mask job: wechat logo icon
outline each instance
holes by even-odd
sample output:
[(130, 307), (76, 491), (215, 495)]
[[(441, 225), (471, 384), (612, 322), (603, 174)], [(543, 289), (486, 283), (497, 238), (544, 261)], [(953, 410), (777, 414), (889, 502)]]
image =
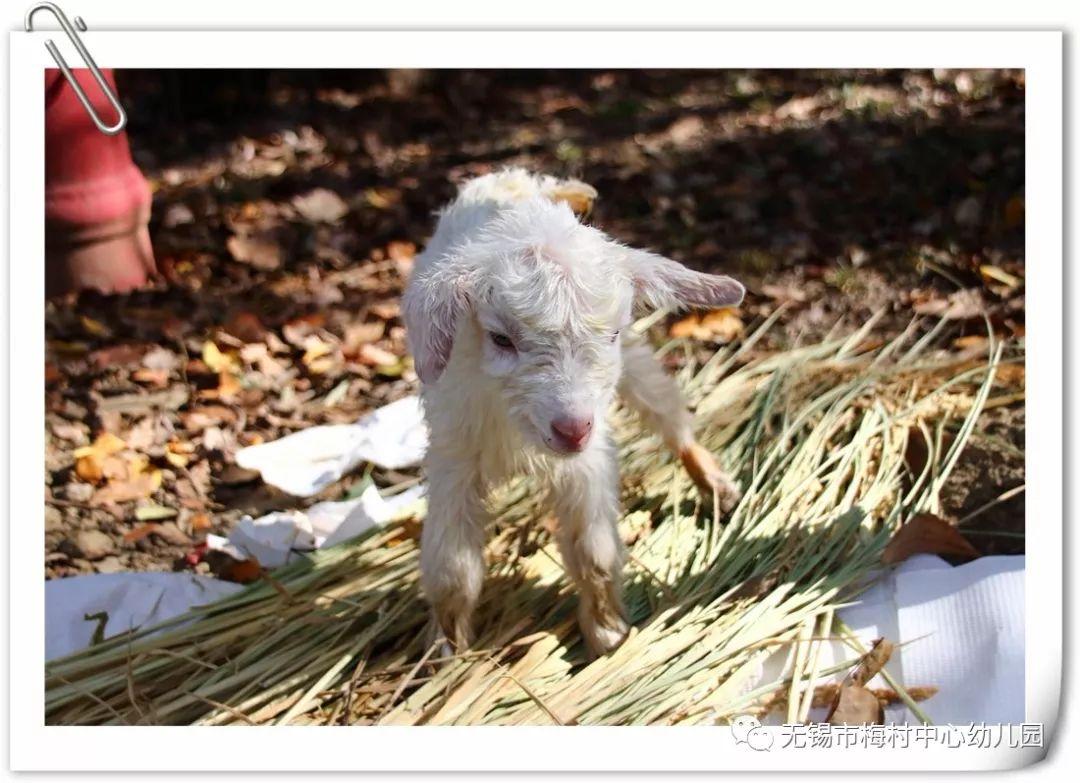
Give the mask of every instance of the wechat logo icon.
[(732, 732), (737, 745), (745, 744), (755, 751), (767, 751), (771, 749), (774, 739), (771, 733), (762, 727), (760, 721), (755, 717), (748, 715), (743, 715), (735, 718), (731, 724)]

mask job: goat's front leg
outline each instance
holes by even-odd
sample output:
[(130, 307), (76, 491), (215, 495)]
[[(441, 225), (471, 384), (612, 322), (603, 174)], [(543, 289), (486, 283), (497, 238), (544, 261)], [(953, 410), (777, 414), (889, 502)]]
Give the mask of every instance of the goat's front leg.
[(720, 466), (712, 454), (694, 439), (692, 421), (685, 399), (674, 378), (664, 370), (648, 345), (636, 335), (628, 335), (624, 338), (622, 355), (624, 367), (618, 391), (624, 400), (641, 415), (648, 427), (662, 436), (668, 447), (677, 454), (687, 471), (702, 492), (711, 497), (715, 491), (721, 511), (730, 512), (741, 498), (741, 492), (736, 484)]
[(617, 465), (613, 448), (608, 442), (598, 442), (582, 454), (560, 465), (552, 483), (553, 506), (558, 520), (556, 537), (565, 568), (579, 589), (579, 622), (586, 644), (593, 655), (602, 655), (614, 649), (624, 640), (629, 629), (621, 594), (625, 553), (617, 528), (619, 513)]
[(475, 472), (462, 465), (459, 458), (448, 457), (440, 459), (437, 452), (428, 452), (428, 512), (422, 529), (420, 565), (422, 587), (431, 606), (433, 627), (436, 635), (441, 633), (457, 651), (464, 649), (472, 642), (472, 614), (481, 591), (484, 572), (483, 548), (486, 518), (481, 485)]

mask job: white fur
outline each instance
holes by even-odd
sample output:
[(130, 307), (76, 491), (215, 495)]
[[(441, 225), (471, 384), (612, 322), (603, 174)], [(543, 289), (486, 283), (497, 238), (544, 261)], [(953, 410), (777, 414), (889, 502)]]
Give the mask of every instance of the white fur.
[[(680, 455), (693, 441), (690, 418), (676, 384), (660, 367), (646, 344), (624, 332), (636, 307), (683, 305), (718, 306), (740, 302), (744, 289), (729, 277), (699, 274), (660, 256), (622, 246), (597, 229), (581, 224), (562, 198), (568, 194), (590, 200), (596, 192), (583, 183), (556, 180), (514, 169), (469, 180), (440, 216), (433, 238), (417, 260), (403, 302), (403, 313), (422, 388), (431, 441), (425, 465), (429, 480), (429, 510), (422, 534), (421, 583), (433, 610), (434, 626), (459, 648), (471, 640), (470, 616), (480, 593), (484, 570), (482, 552), (487, 516), (484, 501), (490, 489), (516, 472), (528, 471), (546, 481), (559, 522), (557, 539), (566, 569), (581, 591), (579, 618), (587, 644), (597, 654), (618, 646), (628, 630), (619, 590), (624, 553), (615, 525), (619, 515), (617, 466), (605, 419), (617, 390)], [(590, 422), (592, 427), (584, 442), (570, 447), (553, 428), (553, 421)], [(514, 348), (501, 347), (494, 335), (506, 336)]]

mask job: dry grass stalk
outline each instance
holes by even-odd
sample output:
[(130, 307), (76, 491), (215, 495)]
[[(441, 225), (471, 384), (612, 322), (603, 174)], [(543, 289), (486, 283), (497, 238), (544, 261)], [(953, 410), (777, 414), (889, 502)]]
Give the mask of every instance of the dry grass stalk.
[[(415, 520), (404, 520), (280, 569), (267, 581), (158, 627), (115, 638), (46, 666), (46, 715), (50, 724), (107, 723), (225, 724), (246, 723), (684, 724), (721, 721), (782, 688), (799, 719), (819, 700), (819, 681), (842, 670), (818, 670), (818, 640), (829, 633), (834, 611), (863, 588), (893, 530), (916, 513), (934, 510), (939, 491), (991, 393), (1014, 392), (993, 382), (1004, 348), (992, 345), (987, 362), (975, 367), (932, 352), (934, 333), (911, 345), (912, 329), (884, 347), (864, 348), (871, 325), (847, 338), (750, 359), (750, 351), (772, 321), (701, 366), (684, 370), (683, 380), (696, 407), (702, 439), (741, 478), (746, 495), (728, 520), (715, 520), (710, 501), (699, 499), (655, 439), (642, 435), (626, 411), (615, 411), (624, 468), (627, 537), (631, 539), (626, 602), (636, 628), (622, 647), (603, 659), (587, 661), (573, 620), (574, 600), (529, 481), (519, 480), (502, 490), (488, 554), (491, 571), (478, 612), (477, 652), (422, 664), (427, 609), (417, 591)], [(931, 448), (923, 474), (909, 475), (903, 457), (913, 426), (933, 445), (948, 425), (959, 427), (949, 449)], [(782, 683), (756, 684), (761, 660), (786, 644), (793, 648), (797, 670)]]

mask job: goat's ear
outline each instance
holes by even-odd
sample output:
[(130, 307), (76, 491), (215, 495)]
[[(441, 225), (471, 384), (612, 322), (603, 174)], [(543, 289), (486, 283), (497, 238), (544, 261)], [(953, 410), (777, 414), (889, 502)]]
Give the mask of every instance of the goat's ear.
[(631, 250), (628, 257), (629, 271), (635, 287), (635, 303), (656, 309), (666, 308), (679, 309), (690, 307), (721, 307), (738, 305), (744, 297), (745, 287), (733, 278), (723, 275), (714, 275), (694, 271), (677, 262), (646, 251)]
[(428, 273), (417, 272), (409, 284), (402, 301), (402, 316), (406, 329), (408, 343), (413, 356), (417, 375), (424, 384), (431, 384), (438, 380), (449, 362), (459, 318), (467, 311), (470, 302), (464, 269), (455, 264), (447, 264)]

